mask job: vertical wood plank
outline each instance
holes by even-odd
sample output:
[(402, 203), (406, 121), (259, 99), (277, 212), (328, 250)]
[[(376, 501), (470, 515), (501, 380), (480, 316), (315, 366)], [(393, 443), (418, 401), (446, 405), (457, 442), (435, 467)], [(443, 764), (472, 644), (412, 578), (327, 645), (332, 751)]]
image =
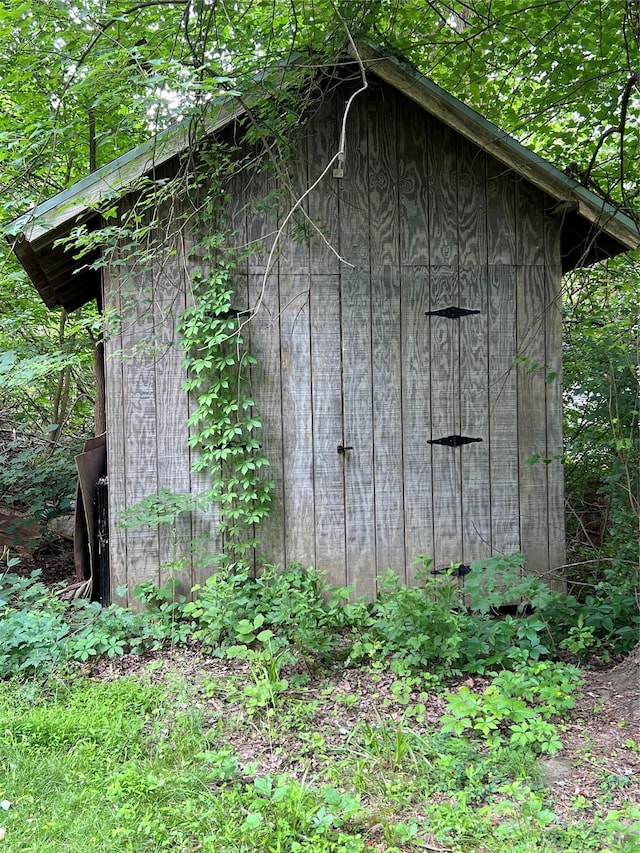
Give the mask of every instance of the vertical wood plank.
[(462, 550), (460, 559), (467, 564), (473, 560), (489, 556), (491, 552), (491, 516), (489, 456), (490, 452), (489, 411), (487, 376), (489, 368), (488, 349), (488, 307), (486, 266), (468, 267), (459, 271), (460, 304), (481, 313), (465, 316), (454, 322), (459, 324), (460, 344), (460, 377), (461, 435), (482, 438), (481, 442), (471, 443), (460, 448), (462, 515)]
[(262, 274), (249, 276), (249, 306), (259, 305), (250, 322), (252, 353), (258, 362), (252, 367), (251, 376), (253, 398), (262, 423), (260, 438), (262, 449), (270, 464), (264, 475), (274, 482), (274, 492), (270, 515), (262, 520), (256, 530), (259, 545), (257, 551), (258, 560), (280, 566), (285, 565), (283, 482), (284, 484), (282, 423), (283, 423), (280, 332), (280, 308), (277, 275), (269, 276), (265, 287)]
[(516, 223), (515, 178), (512, 172), (500, 162), (491, 157), (487, 157), (487, 241), (488, 263), (495, 266), (512, 265), (516, 263)]
[[(103, 305), (116, 315), (110, 320), (108, 314), (104, 337), (105, 343), (105, 401), (107, 417), (107, 459), (109, 522), (109, 551), (112, 601), (123, 604), (127, 604), (127, 596), (116, 596), (116, 589), (127, 585), (127, 532), (119, 526), (120, 515), (125, 507), (126, 458), (125, 451), (124, 410), (123, 394), (124, 384), (123, 377), (121, 303), (118, 275), (114, 274), (114, 269), (108, 267), (103, 270)], [(115, 273), (119, 272), (120, 267), (115, 267)]]
[(431, 436), (430, 336), (429, 318), (425, 314), (429, 309), (429, 268), (425, 266), (405, 267), (403, 268), (402, 321), (402, 391), (405, 515), (405, 549), (407, 565), (407, 582), (412, 583), (415, 578), (414, 557), (424, 554), (434, 556), (433, 508), (433, 491), (431, 461), (431, 448), (428, 442)]
[(313, 417), (313, 477), (315, 496), (315, 509), (316, 569), (326, 573), (328, 582), (333, 585), (343, 586), (347, 585), (345, 543), (345, 506), (343, 457), (338, 453), (337, 447), (343, 444), (342, 389), (342, 341), (340, 303), (340, 276), (317, 275), (311, 277), (311, 361)]
[(458, 226), (457, 191), (456, 134), (439, 121), (431, 120), (428, 125), (429, 216), (429, 253), (430, 263), (435, 266), (456, 266), (458, 262)]
[[(123, 387), (126, 470), (125, 499), (127, 508), (135, 506), (141, 499), (157, 493), (158, 486), (155, 363), (155, 334), (153, 308), (157, 270), (153, 269), (139, 272), (129, 269), (124, 284), (127, 300), (122, 332), (123, 354)], [(127, 529), (127, 582), (130, 592), (142, 581), (160, 582), (158, 527), (141, 526)]]
[[(457, 322), (444, 317), (430, 316), (431, 357), (430, 362), (431, 403), (431, 440), (460, 433), (459, 329)], [(448, 567), (452, 561), (460, 562), (462, 541), (461, 472), (460, 449), (434, 444), (431, 447), (433, 494), (434, 537), (434, 562), (437, 568)], [(438, 310), (459, 302), (457, 270), (447, 267), (431, 267), (430, 296), (430, 311)]]
[[(543, 266), (524, 266), (518, 268), (517, 297), (517, 340), (518, 356), (527, 360), (518, 365), (518, 430), (521, 545), (526, 557), (526, 568), (533, 573), (544, 576), (548, 570), (548, 513), (547, 474), (544, 460), (547, 445), (545, 401), (545, 271)], [(530, 461), (539, 457), (539, 461)]]
[(344, 453), (346, 530), (347, 584), (354, 587), (356, 595), (374, 596), (376, 591), (374, 478), (371, 342), (371, 300), (369, 270), (342, 275), (343, 381), (344, 415), (344, 445), (354, 448)]
[[(189, 494), (191, 489), (190, 470), (190, 457), (188, 445), (188, 400), (182, 386), (185, 379), (184, 355), (178, 333), (178, 321), (186, 306), (186, 282), (183, 275), (184, 259), (177, 246), (175, 255), (167, 252), (157, 271), (153, 304), (153, 322), (156, 334), (154, 367), (155, 371), (158, 486), (176, 494)], [(179, 560), (183, 567), (176, 575), (181, 593), (188, 594), (193, 586), (191, 559), (191, 515), (183, 512), (177, 519), (174, 529), (170, 524), (160, 524), (159, 539), (160, 582), (164, 584), (169, 576), (167, 569), (173, 564), (176, 568)]]
[[(246, 235), (248, 250), (248, 262), (247, 269), (249, 275), (265, 274), (270, 253), (278, 232), (279, 212), (279, 193), (275, 174), (272, 167), (264, 158), (259, 160), (248, 169), (245, 175), (244, 191), (246, 200)], [(275, 251), (267, 274), (278, 275), (278, 252)], [(260, 149), (253, 154), (256, 158), (263, 153)]]
[(366, 94), (361, 94), (353, 102), (347, 125), (347, 146), (343, 178), (339, 179), (340, 253), (354, 268), (341, 267), (341, 318), (343, 333), (342, 341), (344, 446), (354, 447), (343, 455), (345, 489), (347, 584), (354, 587), (356, 595), (374, 596), (376, 591), (375, 524), (373, 453), (373, 426), (370, 255), (368, 116)]
[(489, 267), (489, 408), (490, 458), (491, 541), (492, 553), (499, 554), (515, 553), (520, 550), (520, 517), (518, 475), (518, 417), (516, 367), (516, 269), (511, 266)]
[(399, 262), (397, 116), (396, 111), (397, 95), (389, 86), (375, 86), (368, 103), (369, 190), (369, 214), (371, 226), (371, 287), (374, 475), (376, 533), (376, 567), (379, 575), (391, 568), (405, 581), (403, 466), (402, 437), (402, 401), (401, 330), (400, 323), (402, 286)]
[(401, 264), (422, 265), (429, 263), (429, 172), (427, 136), (428, 132), (428, 116), (405, 97), (399, 101), (398, 116), (398, 156), (399, 225), (400, 233), (399, 247)]
[[(334, 166), (310, 194), (308, 200), (308, 214), (319, 230), (311, 229), (309, 252), (310, 274), (328, 275), (340, 272), (339, 250), (339, 210), (338, 191), (340, 180), (333, 177)], [(316, 113), (311, 117), (307, 137), (308, 177), (310, 185), (315, 182), (338, 150), (340, 130), (338, 126), (335, 96), (323, 100)]]
[[(308, 163), (308, 149), (307, 128), (294, 130), (295, 138), (291, 140), (292, 148), (287, 167), (281, 164), (276, 178), (281, 191), (280, 218), (282, 230), (277, 247), (281, 272), (292, 272), (309, 268), (310, 256), (311, 228), (308, 217), (309, 199), (305, 194), (309, 186)], [(284, 219), (292, 213), (285, 224)]]
[(458, 217), (458, 260), (460, 269), (480, 265), (485, 266), (487, 261), (487, 207), (486, 184), (486, 154), (459, 135), (457, 141), (457, 195)]
[(309, 289), (309, 275), (288, 275), (281, 272), (279, 278), (280, 302), (280, 337), (282, 372), (282, 430), (284, 473), (283, 486), (285, 525), (285, 563), (298, 562), (305, 565), (314, 565), (316, 558), (315, 550), (313, 436), (313, 412), (311, 394), (311, 351)]
[(398, 267), (384, 266), (372, 273), (372, 354), (375, 504), (376, 532), (376, 562), (378, 575), (383, 573), (390, 567), (405, 581), (404, 486), (403, 467), (401, 335), (400, 320), (401, 306)]
[[(547, 371), (556, 375), (546, 383), (547, 438), (547, 457), (550, 461), (546, 465), (548, 497), (549, 537), (549, 566), (552, 571), (566, 563), (565, 517), (564, 512), (564, 473), (562, 460), (563, 448), (562, 385), (562, 314), (561, 291), (561, 266), (547, 266), (545, 285), (547, 306), (545, 316), (546, 356)], [(552, 586), (563, 589), (563, 581), (558, 577), (551, 575), (548, 579)]]
[(545, 239), (544, 194), (523, 178), (516, 182), (516, 235), (517, 263), (522, 266), (545, 265)]
[[(369, 271), (370, 265), (370, 238), (368, 160), (367, 121), (368, 117), (366, 96), (362, 93), (353, 101), (347, 121), (347, 144), (343, 177), (338, 180), (340, 232), (340, 252), (343, 258), (357, 269)], [(342, 271), (350, 275), (349, 271), (342, 267)]]

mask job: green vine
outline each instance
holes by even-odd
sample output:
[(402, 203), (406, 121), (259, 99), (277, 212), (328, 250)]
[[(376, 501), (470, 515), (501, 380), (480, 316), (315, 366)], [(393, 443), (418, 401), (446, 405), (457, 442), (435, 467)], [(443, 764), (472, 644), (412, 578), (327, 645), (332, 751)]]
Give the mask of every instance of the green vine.
[(210, 268), (192, 274), (195, 302), (181, 317), (180, 330), (186, 355), (187, 380), (183, 389), (194, 395), (197, 404), (189, 422), (193, 430), (188, 443), (199, 451), (193, 470), (204, 471), (212, 479), (208, 497), (220, 510), (219, 532), (223, 535), (225, 557), (236, 564), (248, 562), (248, 553), (257, 546), (253, 527), (269, 514), (274, 484), (262, 475), (269, 462), (262, 452), (257, 435), (262, 425), (250, 393), (248, 369), (257, 361), (248, 351), (236, 316), (232, 310), (233, 276), (236, 262), (231, 252), (220, 251), (220, 236), (204, 238), (197, 249), (211, 264)]

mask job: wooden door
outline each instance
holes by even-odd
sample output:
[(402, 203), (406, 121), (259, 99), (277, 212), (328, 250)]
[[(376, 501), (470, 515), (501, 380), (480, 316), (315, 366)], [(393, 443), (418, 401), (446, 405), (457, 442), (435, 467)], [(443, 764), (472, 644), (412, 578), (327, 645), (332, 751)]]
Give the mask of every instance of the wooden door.
[[(516, 550), (519, 542), (517, 440), (513, 363), (515, 355), (514, 314), (490, 316), (490, 302), (498, 301), (497, 287), (507, 304), (515, 298), (513, 277), (502, 275), (491, 289), (486, 267), (460, 270), (450, 266), (385, 267), (368, 275), (358, 271), (342, 276), (342, 400), (341, 461), (344, 475), (345, 579), (360, 592), (373, 594), (377, 577), (390, 567), (406, 581), (413, 581), (416, 557), (427, 553), (438, 568), (487, 556), (494, 551)], [(498, 323), (502, 337), (492, 344), (492, 332)]]

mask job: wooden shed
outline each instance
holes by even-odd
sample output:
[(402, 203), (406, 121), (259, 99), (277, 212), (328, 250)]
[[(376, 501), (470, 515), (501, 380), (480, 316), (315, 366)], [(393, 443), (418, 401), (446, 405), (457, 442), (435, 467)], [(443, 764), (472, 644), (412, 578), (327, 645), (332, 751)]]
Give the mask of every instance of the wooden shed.
[[(353, 100), (346, 124), (346, 152), (304, 198), (304, 208), (326, 238), (285, 231), (270, 269), (266, 266), (274, 235), (293, 203), (285, 193), (279, 206), (258, 210), (253, 203), (278, 185), (278, 172), (236, 173), (229, 183), (228, 221), (238, 245), (253, 245), (236, 272), (236, 308), (256, 309), (248, 327), (251, 351), (258, 360), (250, 379), (263, 424), (261, 440), (276, 487), (272, 515), (260, 525), (261, 556), (277, 565), (297, 562), (327, 571), (329, 580), (372, 596), (378, 576), (390, 567), (411, 583), (416, 555), (429, 554), (438, 568), (495, 554), (524, 551), (528, 570), (545, 576), (564, 563), (561, 373), (561, 274), (639, 246), (635, 223), (397, 59), (362, 48), (369, 86)], [(205, 475), (193, 473), (187, 423), (192, 404), (182, 387), (185, 377), (176, 324), (189, 299), (189, 254), (176, 246), (154, 267), (137, 274), (124, 249), (118, 263), (94, 270), (58, 242), (80, 223), (97, 224), (106, 198), (130, 205), (137, 181), (146, 174), (174, 175), (186, 147), (195, 145), (187, 126), (179, 126), (113, 162), (16, 221), (14, 249), (48, 306), (73, 309), (94, 298), (123, 318), (118, 330), (106, 339), (105, 371), (111, 586), (162, 579), (162, 566), (174, 556), (175, 531), (118, 527), (121, 511), (163, 487), (177, 493), (201, 491)], [(309, 112), (285, 170), (296, 180), (298, 196), (314, 184), (338, 149), (346, 99), (359, 87), (360, 65), (351, 61), (319, 107)], [(177, 536), (183, 544), (207, 531), (213, 553), (222, 549), (215, 508), (181, 516)], [(234, 132), (241, 147), (243, 108), (232, 101), (217, 107), (207, 129), (208, 136)], [(194, 559), (184, 573), (185, 588), (211, 572)]]

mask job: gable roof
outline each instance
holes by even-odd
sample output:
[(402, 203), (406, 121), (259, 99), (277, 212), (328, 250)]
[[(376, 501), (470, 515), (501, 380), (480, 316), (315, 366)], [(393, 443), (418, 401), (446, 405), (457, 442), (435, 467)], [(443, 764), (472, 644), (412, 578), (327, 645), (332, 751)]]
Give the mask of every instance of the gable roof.
[[(561, 216), (561, 244), (564, 272), (640, 247), (640, 232), (633, 221), (610, 204), (569, 177), (398, 58), (385, 56), (374, 45), (364, 44), (357, 49), (366, 69), (551, 197), (556, 203), (553, 212)], [(184, 120), (106, 165), (66, 190), (43, 202), (10, 224), (12, 247), (48, 306), (62, 305), (70, 311), (99, 295), (99, 272), (90, 266), (98, 254), (77, 259), (64, 247), (55, 243), (69, 236), (74, 226), (99, 223), (101, 206), (130, 189), (141, 179), (194, 144), (191, 123)], [(201, 131), (201, 137), (214, 134), (242, 116), (246, 109), (229, 95), (214, 102), (208, 119)]]

